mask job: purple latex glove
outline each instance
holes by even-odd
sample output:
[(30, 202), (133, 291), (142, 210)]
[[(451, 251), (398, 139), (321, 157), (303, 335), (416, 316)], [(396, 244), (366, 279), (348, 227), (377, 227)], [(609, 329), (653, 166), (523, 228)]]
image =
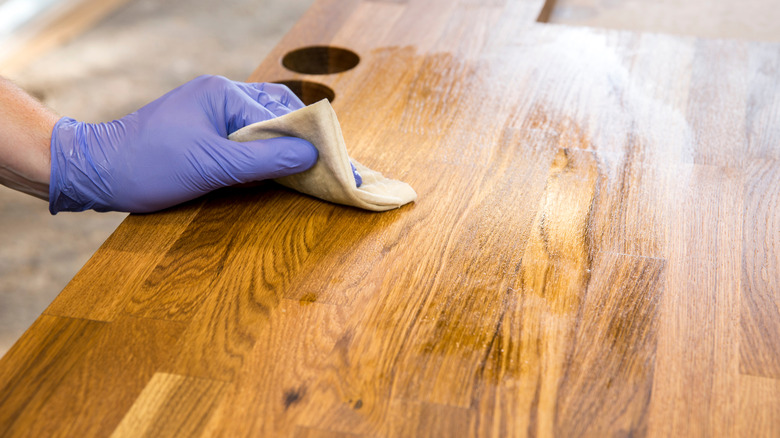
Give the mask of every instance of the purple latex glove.
[(91, 124), (62, 117), (52, 131), (51, 149), (50, 212), (93, 210), (101, 211), (149, 212), (163, 209), (194, 198), (221, 187), (242, 183), (280, 177), (303, 171), (313, 166), (317, 159), (317, 150), (308, 142), (299, 138), (284, 137), (240, 143), (227, 140), (229, 134), (247, 125), (286, 114), (305, 106), (287, 87), (277, 84), (235, 82), (219, 76), (201, 76), (177, 88), (133, 113), (109, 123)]
[(357, 187), (360, 187), (362, 184), (362, 178), (356, 169), (353, 163), (350, 163), (353, 174), (356, 184)]

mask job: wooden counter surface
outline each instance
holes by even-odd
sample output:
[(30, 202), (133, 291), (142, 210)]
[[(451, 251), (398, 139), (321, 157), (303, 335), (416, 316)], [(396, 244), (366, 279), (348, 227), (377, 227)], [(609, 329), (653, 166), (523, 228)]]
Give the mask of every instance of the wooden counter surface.
[[(780, 45), (577, 28), (536, 23), (542, 0), (424, 0), (392, 1), (323, 0), (317, 2), (250, 78), (259, 81), (304, 79), (330, 86), (351, 156), (368, 166), (411, 184), (419, 194), (418, 202), (388, 213), (371, 213), (318, 201), (269, 183), (226, 190), (158, 214), (130, 216), (0, 362), (0, 436), (223, 436), (227, 437), (478, 436), (780, 436)], [(361, 56), (354, 70), (318, 76), (289, 72), (278, 61), (286, 52), (312, 44), (346, 47)]]

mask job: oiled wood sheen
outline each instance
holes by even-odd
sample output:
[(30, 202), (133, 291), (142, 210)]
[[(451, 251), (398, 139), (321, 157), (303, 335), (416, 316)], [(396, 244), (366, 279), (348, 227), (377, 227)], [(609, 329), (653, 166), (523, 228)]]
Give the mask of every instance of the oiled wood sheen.
[[(129, 217), (0, 363), (0, 435), (297, 437), (718, 436), (780, 436), (780, 45), (691, 38), (538, 24), (542, 0), (415, 0), (399, 1), (319, 0), (254, 73), (251, 80), (310, 80), (330, 86), (351, 156), (363, 163), (414, 186), (419, 201), (381, 215), (321, 202), (268, 183), (222, 191), (163, 213)], [(286, 52), (308, 45), (332, 45), (356, 51), (361, 63), (339, 74), (307, 76), (284, 70), (279, 61)]]

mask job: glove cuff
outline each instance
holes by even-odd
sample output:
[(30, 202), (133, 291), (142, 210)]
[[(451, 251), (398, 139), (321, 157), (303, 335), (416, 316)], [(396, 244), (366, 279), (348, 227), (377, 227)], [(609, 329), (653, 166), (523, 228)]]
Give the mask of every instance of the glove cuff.
[(87, 146), (87, 140), (93, 130), (90, 124), (78, 121), (64, 116), (55, 125), (52, 132), (50, 148), (51, 152), (51, 172), (49, 188), (49, 212), (54, 215), (61, 211), (81, 211), (89, 209), (94, 209), (98, 211), (107, 211), (111, 209), (101, 201), (101, 194), (105, 192), (103, 178), (99, 173), (100, 167), (94, 161)]

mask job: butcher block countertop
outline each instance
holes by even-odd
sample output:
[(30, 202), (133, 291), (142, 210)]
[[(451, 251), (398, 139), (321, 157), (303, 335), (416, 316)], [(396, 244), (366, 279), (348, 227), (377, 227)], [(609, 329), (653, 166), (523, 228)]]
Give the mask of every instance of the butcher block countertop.
[[(254, 81), (290, 81), (310, 101), (330, 91), (351, 157), (417, 189), (419, 200), (394, 211), (374, 213), (323, 202), (268, 182), (224, 190), (158, 214), (130, 215), (0, 362), (0, 436), (451, 437), (578, 436), (780, 436), (780, 44), (710, 39), (538, 24), (542, 0), (319, 0), (250, 77)], [(303, 63), (327, 63), (326, 74), (299, 74), (281, 65), (286, 54), (311, 45), (354, 51), (360, 62), (343, 72), (350, 60), (331, 49)]]

